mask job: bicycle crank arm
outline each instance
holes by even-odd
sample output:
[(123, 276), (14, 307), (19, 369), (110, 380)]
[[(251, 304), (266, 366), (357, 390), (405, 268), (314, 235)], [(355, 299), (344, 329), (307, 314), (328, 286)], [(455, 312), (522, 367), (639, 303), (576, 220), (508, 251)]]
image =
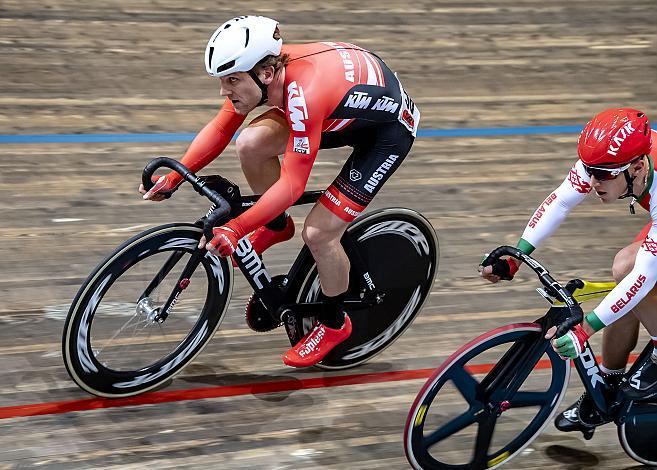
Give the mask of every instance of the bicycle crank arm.
[[(287, 312), (291, 312), (303, 318), (316, 316), (320, 314), (322, 309), (323, 303), (321, 302), (310, 302), (308, 303), (298, 303), (282, 305), (279, 310), (281, 316)], [(374, 296), (369, 296), (363, 299), (357, 300), (347, 300), (343, 302), (345, 309), (350, 312), (368, 308), (382, 303), (385, 293), (378, 293)]]

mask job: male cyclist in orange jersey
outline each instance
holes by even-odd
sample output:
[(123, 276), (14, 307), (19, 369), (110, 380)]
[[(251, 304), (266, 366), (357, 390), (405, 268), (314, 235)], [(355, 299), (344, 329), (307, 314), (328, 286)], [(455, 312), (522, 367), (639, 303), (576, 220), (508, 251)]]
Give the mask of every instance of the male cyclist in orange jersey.
[[(343, 307), (343, 296), (348, 287), (350, 263), (339, 240), (349, 224), (360, 214), (407, 155), (415, 138), (420, 114), (395, 75), (378, 56), (353, 44), (328, 42), (283, 46), (276, 20), (258, 16), (241, 16), (224, 23), (211, 36), (205, 51), (206, 70), (211, 76), (220, 78), (221, 93), (226, 99), (219, 113), (199, 132), (180, 161), (195, 172), (207, 165), (223, 151), (250, 112), (264, 103), (271, 108), (253, 120), (237, 137), (236, 150), (246, 179), (254, 192), (263, 194), (257, 203), (239, 216), (213, 231), (214, 236), (205, 247), (223, 256), (231, 256), (241, 238), (246, 236), (259, 254), (271, 245), (291, 238), (295, 230), (291, 217), (285, 212), (304, 192), (318, 149), (348, 146), (354, 148), (339, 174), (307, 216), (302, 235), (316, 262), (325, 302), (317, 324), (302, 340), (283, 355), (283, 361), (290, 366), (303, 367), (315, 364), (351, 334), (351, 322)], [(180, 175), (173, 172), (160, 178), (149, 192), (139, 187), (145, 199), (161, 200), (181, 183)]]
[[(650, 213), (651, 221), (635, 238), (633, 242), (618, 252), (613, 263), (612, 272), (617, 285), (592, 312), (588, 313), (582, 323), (563, 336), (552, 340), (553, 348), (563, 357), (576, 357), (582, 352), (584, 343), (592, 334), (606, 326), (603, 334), (601, 370), (613, 388), (622, 387), (627, 395), (634, 398), (645, 398), (657, 393), (657, 289), (654, 288), (657, 280), (657, 175), (653, 166), (657, 148), (653, 144), (657, 138), (657, 132), (651, 131), (648, 117), (638, 109), (621, 108), (607, 110), (595, 116), (584, 128), (578, 140), (578, 152), (579, 158), (562, 184), (547, 197), (535, 212), (526, 227), (517, 247), (528, 254), (554, 232), (570, 211), (593, 190), (602, 203), (610, 203), (620, 198), (632, 197), (630, 210), (633, 214), (635, 201)], [(578, 401), (556, 418), (555, 426), (562, 431), (583, 430), (608, 422), (592, 407), (592, 399), (585, 393)], [(621, 384), (630, 352), (636, 346), (639, 320), (650, 333), (655, 348), (651, 356), (628, 381)], [(478, 267), (482, 277), (491, 282), (512, 278), (518, 268), (514, 260), (506, 259), (494, 266)], [(549, 334), (554, 336), (554, 328)]]

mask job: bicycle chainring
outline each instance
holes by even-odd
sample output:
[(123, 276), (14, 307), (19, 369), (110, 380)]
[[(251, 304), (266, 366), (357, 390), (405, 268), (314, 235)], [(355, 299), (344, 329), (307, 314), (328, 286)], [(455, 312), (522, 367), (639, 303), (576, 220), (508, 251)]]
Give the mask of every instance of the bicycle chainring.
[[(267, 311), (255, 292), (251, 294), (251, 295), (245, 306), (245, 318), (247, 325), (251, 329), (257, 332), (265, 332), (270, 331), (282, 325), (281, 321), (273, 317), (271, 313)], [(273, 276), (272, 283), (276, 285), (282, 285), (285, 275)]]

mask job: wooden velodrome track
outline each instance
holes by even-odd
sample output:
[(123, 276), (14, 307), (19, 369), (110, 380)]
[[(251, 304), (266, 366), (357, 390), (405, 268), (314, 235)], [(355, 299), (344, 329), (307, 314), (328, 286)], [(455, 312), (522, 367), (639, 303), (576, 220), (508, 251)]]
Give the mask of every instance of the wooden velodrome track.
[[(172, 221), (191, 221), (207, 207), (187, 187), (163, 204), (144, 203), (136, 192), (141, 168), (154, 155), (180, 156), (188, 142), (0, 143), (0, 344), (0, 468), (295, 468), (407, 469), (401, 437), (406, 414), (424, 379), (389, 380), (392, 372), (433, 368), (464, 342), (500, 324), (531, 320), (545, 311), (545, 304), (532, 292), (536, 284), (526, 271), (505, 285), (484, 285), (475, 273), (482, 253), (500, 244), (514, 244), (535, 206), (562, 180), (575, 158), (576, 132), (417, 139), (411, 154), (371, 207), (404, 206), (423, 212), (438, 231), (441, 245), (441, 265), (431, 298), (413, 326), (386, 352), (357, 369), (335, 373), (284, 368), (279, 356), (289, 346), (282, 331), (254, 334), (243, 323), (242, 309), (250, 290), (239, 276), (227, 319), (209, 346), (165, 391), (284, 382), (283, 391), (260, 394), (256, 385), (232, 396), (90, 410), (90, 403), (53, 404), (90, 398), (70, 381), (62, 364), (60, 346), (63, 318), (78, 287), (97, 262), (123, 240), (148, 227)], [(654, 1), (562, 0), (323, 2), (254, 1), (238, 4), (217, 1), (115, 0), (100, 3), (65, 0), (3, 0), (0, 4), (0, 135), (72, 134), (192, 133), (198, 131), (219, 107), (218, 83), (205, 75), (202, 58), (206, 40), (218, 24), (234, 15), (258, 12), (279, 19), (286, 42), (337, 40), (353, 42), (378, 52), (398, 74), (422, 111), (421, 129), (580, 125), (605, 107), (635, 105), (657, 119), (656, 5)], [(628, 243), (648, 218), (643, 211), (631, 218), (624, 203), (604, 207), (593, 200), (585, 202), (537, 254), (560, 280), (578, 276), (608, 280), (614, 251)], [(591, 441), (557, 432), (552, 425), (506, 468), (631, 468), (636, 464), (621, 451), (614, 426), (601, 427)], [(309, 188), (324, 188), (338, 171), (347, 151), (322, 151), (311, 177)], [(301, 245), (297, 239), (272, 250), (266, 258), (269, 269), (282, 273)], [(364, 373), (384, 381), (307, 388), (308, 380)], [(210, 168), (245, 185), (232, 145)], [(41, 415), (21, 417), (21, 405), (45, 404)], [(582, 387), (574, 378), (562, 408), (578, 396)], [(300, 230), (306, 209), (292, 210)], [(64, 413), (76, 404), (84, 410)]]

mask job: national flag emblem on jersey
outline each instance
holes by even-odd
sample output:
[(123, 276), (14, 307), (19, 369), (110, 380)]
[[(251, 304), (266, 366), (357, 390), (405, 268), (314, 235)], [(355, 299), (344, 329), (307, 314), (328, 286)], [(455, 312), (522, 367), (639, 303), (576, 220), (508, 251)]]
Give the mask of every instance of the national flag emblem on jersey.
[(569, 171), (568, 179), (572, 187), (578, 192), (582, 194), (586, 194), (590, 192), (592, 188), (590, 184), (581, 178), (575, 166)]
[(305, 137), (294, 137), (294, 149), (293, 147), (294, 152), (304, 154), (310, 154), (310, 150), (308, 137), (303, 136)]

